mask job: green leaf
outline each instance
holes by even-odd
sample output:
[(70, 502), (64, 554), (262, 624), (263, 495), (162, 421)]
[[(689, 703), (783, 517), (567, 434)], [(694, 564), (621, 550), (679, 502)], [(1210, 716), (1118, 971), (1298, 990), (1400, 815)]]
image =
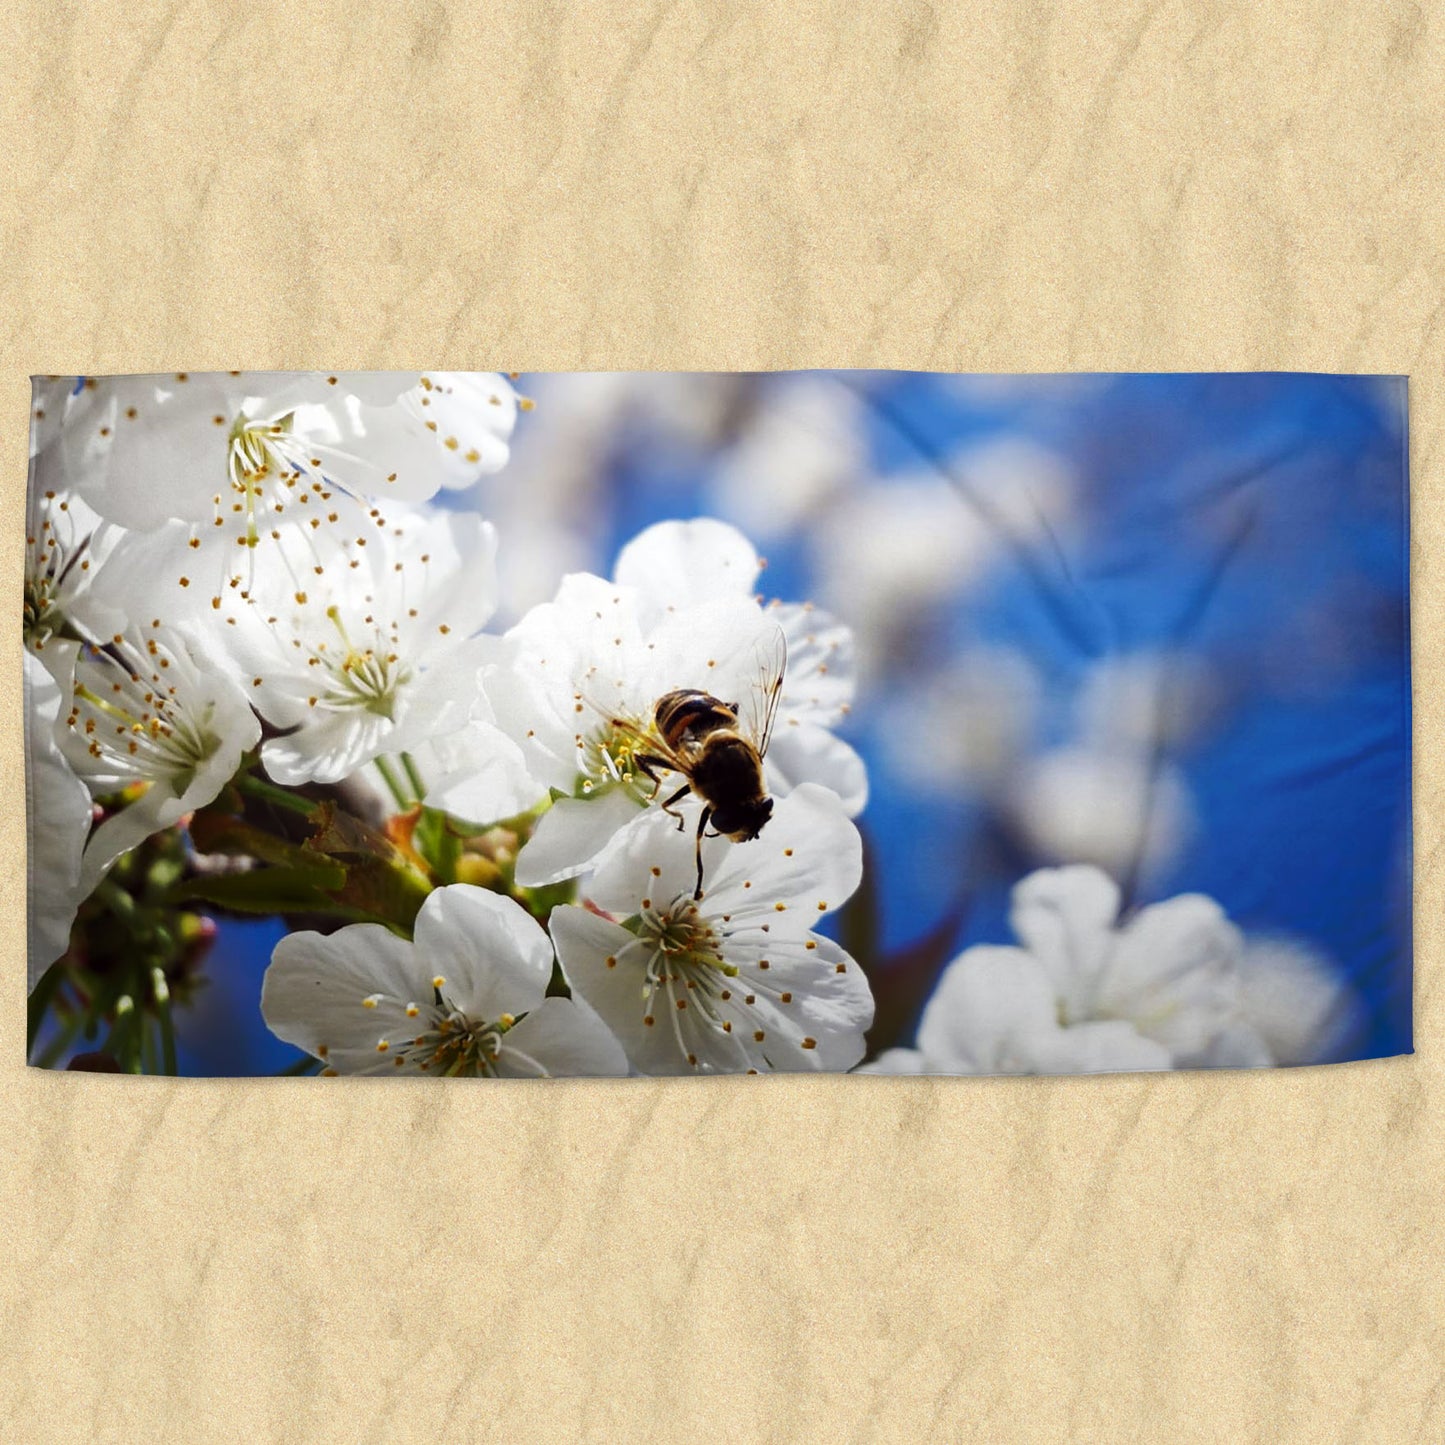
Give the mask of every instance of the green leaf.
[(346, 870), (345, 883), (331, 894), (337, 904), (354, 909), (359, 915), (385, 924), (408, 937), (422, 905), (433, 890), (431, 884), (411, 868), (373, 859), (349, 865)]
[(301, 912), (353, 913), (352, 907), (338, 908), (334, 898), (348, 881), (347, 870), (338, 865), (323, 865), (306, 869), (264, 868), (242, 873), (226, 874), (194, 879), (172, 891), (174, 901), (204, 901), (237, 911), (261, 914)]
[(236, 816), (205, 808), (193, 815), (189, 830), (195, 846), (200, 853), (253, 858), (263, 862), (303, 869), (317, 863), (316, 853), (255, 826)]

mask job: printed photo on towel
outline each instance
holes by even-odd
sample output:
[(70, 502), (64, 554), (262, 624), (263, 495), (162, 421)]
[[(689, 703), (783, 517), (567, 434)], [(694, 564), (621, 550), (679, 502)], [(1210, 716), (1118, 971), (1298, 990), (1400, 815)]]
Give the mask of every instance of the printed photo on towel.
[(1321, 1064), (1411, 1051), (1411, 885), (1406, 392), (1404, 379), (1290, 374), (978, 376), (876, 371), (767, 374), (181, 373), (34, 379), (23, 623), (27, 745), (29, 1062), (37, 1067), (135, 1074), (538, 1078), (824, 1071), (904, 1075), (1039, 1074)]

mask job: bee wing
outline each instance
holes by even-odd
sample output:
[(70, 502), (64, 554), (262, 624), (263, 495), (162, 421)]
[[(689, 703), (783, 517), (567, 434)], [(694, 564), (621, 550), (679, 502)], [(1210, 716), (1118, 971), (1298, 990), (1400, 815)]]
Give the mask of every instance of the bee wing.
[(746, 734), (756, 747), (760, 756), (766, 755), (777, 715), (787, 663), (787, 641), (782, 627), (775, 625), (764, 639), (760, 640), (756, 648), (756, 673), (739, 708), (739, 721)]

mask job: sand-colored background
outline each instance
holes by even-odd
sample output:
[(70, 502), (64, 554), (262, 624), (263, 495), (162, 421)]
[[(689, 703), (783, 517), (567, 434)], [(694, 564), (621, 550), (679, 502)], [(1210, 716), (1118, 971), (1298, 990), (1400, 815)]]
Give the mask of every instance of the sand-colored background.
[(1331, 1441), (1445, 1440), (1445, 930), (1441, 924), (1445, 566), (1445, 13), (1413, 4), (1096, 3), (485, 4), (181, 0), (127, 6), (28, 0), (7, 10), (0, 110), (0, 451), (6, 595), (18, 606), (28, 373), (261, 367), (750, 368), (845, 365), (991, 370), (1320, 368), (1411, 374), (1418, 875), (1417, 1057), (1278, 1074), (940, 1083), (850, 1079), (463, 1087), (129, 1081), (24, 1071), (19, 635), (7, 632), (2, 792), (6, 990), (0, 993), (0, 1437), (7, 1441)]

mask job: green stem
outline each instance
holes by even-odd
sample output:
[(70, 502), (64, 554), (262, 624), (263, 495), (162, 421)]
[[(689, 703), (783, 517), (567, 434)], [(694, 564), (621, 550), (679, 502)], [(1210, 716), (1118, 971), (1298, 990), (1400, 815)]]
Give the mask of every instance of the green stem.
[(139, 1020), (139, 1073), (146, 1075), (156, 1074), (156, 1047), (154, 1037), (146, 1019), (142, 1016)]
[(405, 793), (390, 761), (386, 758), (378, 756), (375, 760), (375, 767), (390, 791), (398, 807), (404, 810), (410, 807), (414, 800)]
[(438, 816), (438, 830), (436, 839), (435, 856), (432, 860), (438, 874), (446, 883), (456, 882), (456, 873), (461, 851), (461, 840), (451, 827), (445, 815)]
[(162, 969), (157, 967), (152, 970), (153, 990), (157, 1008), (162, 1054), (162, 1067), (165, 1074), (175, 1076), (178, 1072), (175, 1034), (171, 1008), (169, 989)]
[(121, 996), (116, 1005), (116, 1016), (104, 1049), (117, 1060), (123, 1071), (134, 1074), (140, 1072), (140, 1041), (138, 1033), (140, 1020), (132, 998), (127, 994)]
[(417, 801), (424, 799), (427, 789), (413, 758), (408, 752), (404, 752), (399, 756)]
[(250, 775), (245, 775), (236, 779), (236, 785), (241, 792), (270, 802), (277, 806), (307, 817), (314, 816), (317, 805), (295, 793)]

